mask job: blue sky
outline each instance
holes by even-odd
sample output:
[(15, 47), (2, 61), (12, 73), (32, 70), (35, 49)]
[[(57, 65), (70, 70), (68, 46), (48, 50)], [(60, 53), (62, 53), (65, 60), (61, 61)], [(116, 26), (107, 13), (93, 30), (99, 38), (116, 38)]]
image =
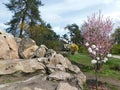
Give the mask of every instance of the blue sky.
[[(39, 9), (41, 13), (41, 17), (48, 23), (50, 23), (52, 25), (53, 29), (56, 33), (61, 35), (67, 32), (68, 31), (64, 30), (64, 27), (69, 24), (75, 23), (80, 26), (81, 26), (83, 22), (87, 19), (87, 16), (90, 16), (92, 13), (97, 12), (100, 10), (101, 10), (104, 17), (108, 17), (112, 18), (113, 22), (116, 24), (114, 25), (118, 25), (119, 22), (120, 24), (120, 0), (42, 0), (42, 3), (45, 5), (39, 8)], [(9, 11), (8, 10), (2, 3), (6, 3), (10, 0), (3, 0), (1, 1), (0, 2), (0, 29), (4, 30), (7, 26), (3, 24), (7, 22), (12, 18), (12, 13)]]

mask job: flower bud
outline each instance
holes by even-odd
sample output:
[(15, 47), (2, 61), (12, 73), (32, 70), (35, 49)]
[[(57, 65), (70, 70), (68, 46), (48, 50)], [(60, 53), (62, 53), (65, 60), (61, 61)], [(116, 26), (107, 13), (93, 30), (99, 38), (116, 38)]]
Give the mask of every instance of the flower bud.
[(88, 50), (91, 54), (92, 52), (92, 50), (89, 46)]
[(92, 60), (91, 62), (92, 64), (96, 64), (97, 62), (97, 60)]
[(89, 43), (87, 42), (86, 41), (85, 46), (89, 46)]
[(108, 61), (108, 58), (105, 57), (104, 60), (107, 61)]
[(99, 49), (98, 50), (97, 46), (95, 50), (98, 51)]
[(108, 54), (107, 57), (112, 57), (112, 55), (110, 54)]
[(102, 60), (105, 64), (108, 60), (109, 59), (105, 57), (104, 60)]
[(95, 58), (98, 60), (100, 60), (100, 58), (98, 57)]
[(93, 53), (91, 54), (96, 55), (96, 52), (94, 51), (91, 52)]
[(94, 45), (92, 45), (92, 48), (96, 48), (96, 46)]

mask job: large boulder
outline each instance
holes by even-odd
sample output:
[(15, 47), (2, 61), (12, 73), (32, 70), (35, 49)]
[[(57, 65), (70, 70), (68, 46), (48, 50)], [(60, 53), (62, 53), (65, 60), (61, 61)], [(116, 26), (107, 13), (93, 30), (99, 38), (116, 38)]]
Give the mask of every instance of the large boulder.
[(35, 41), (29, 38), (22, 38), (22, 40), (20, 42), (19, 49), (19, 53), (20, 57), (24, 59), (28, 59), (33, 57), (35, 52), (38, 48), (38, 46), (37, 46)]
[(77, 73), (81, 72), (79, 68), (75, 65), (74, 65), (65, 57), (62, 56), (64, 55), (54, 53), (54, 55), (53, 53), (49, 61), (49, 63), (45, 66), (47, 66), (49, 71), (51, 72), (58, 71), (65, 71), (66, 73), (67, 70), (73, 73)]
[(27, 73), (35, 72), (37, 70), (41, 70), (42, 73), (45, 73), (45, 68), (44, 64), (40, 63), (42, 62), (37, 62), (39, 61), (35, 59), (31, 59), (23, 60), (20, 59), (16, 60), (12, 61), (14, 60), (6, 60), (2, 61), (4, 60), (0, 61), (0, 75), (11, 74), (15, 73), (16, 72), (20, 72), (18, 71), (22, 72)]
[(48, 65), (46, 66), (50, 67), (54, 67), (53, 68), (57, 66), (59, 64), (63, 66), (64, 68), (68, 68), (69, 66), (70, 64), (71, 66), (71, 62), (66, 58), (62, 56), (64, 55), (58, 54), (54, 54), (50, 59), (50, 61)]
[(0, 83), (0, 90), (56, 90), (56, 86), (57, 87), (59, 82), (55, 82), (51, 81), (43, 80), (44, 77), (41, 75), (36, 75), (38, 76), (34, 76), (28, 79), (23, 81), (19, 81), (7, 84), (3, 84), (1, 85)]
[(5, 31), (0, 30), (0, 53), (1, 51), (0, 55), (0, 59), (4, 60), (5, 59), (13, 59), (11, 60), (19, 58), (18, 53), (18, 46), (16, 42), (15, 41), (15, 37), (14, 39), (13, 35), (3, 32)]

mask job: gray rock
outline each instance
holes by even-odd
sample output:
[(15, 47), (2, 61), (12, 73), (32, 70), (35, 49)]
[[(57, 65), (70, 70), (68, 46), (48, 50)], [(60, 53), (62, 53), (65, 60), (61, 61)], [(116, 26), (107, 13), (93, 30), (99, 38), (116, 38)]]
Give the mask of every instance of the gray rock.
[(48, 79), (53, 80), (62, 80), (63, 81), (68, 79), (72, 77), (71, 76), (69, 73), (61, 71), (58, 71), (54, 72), (48, 76)]
[(42, 58), (37, 58), (38, 61), (46, 65), (47, 64), (49, 63), (49, 59), (45, 57), (40, 57)]
[(69, 83), (65, 82), (60, 82), (56, 90), (79, 90), (75, 87), (70, 85)]
[(81, 72), (79, 68), (80, 67), (78, 67), (75, 65), (69, 65), (68, 69), (72, 72), (74, 73), (78, 73)]
[(73, 77), (69, 79), (68, 82), (72, 85), (76, 86), (79, 90), (83, 90), (83, 85), (86, 81), (86, 76), (81, 72), (77, 74), (73, 74), (72, 76)]
[(48, 49), (45, 56), (46, 57), (49, 59), (55, 55), (56, 53), (57, 52), (52, 49)]
[(33, 90), (28, 87), (23, 87), (22, 90)]
[(36, 75), (38, 76), (35, 76), (29, 79), (23, 81), (19, 81), (7, 84), (4, 84), (0, 85), (0, 90), (56, 90), (57, 85), (58, 87), (58, 82), (54, 82), (45, 80), (43, 80), (44, 77), (40, 75)]
[(44, 89), (40, 89), (42, 88), (35, 87), (34, 90), (46, 90)]
[(35, 51), (34, 56), (38, 58), (43, 57), (44, 57), (48, 48), (44, 45), (41, 45), (40, 48), (39, 48)]
[(82, 84), (86, 82), (86, 76), (81, 72), (77, 74), (75, 74), (75, 78), (79, 79), (77, 80), (83, 83)]
[(25, 72), (26, 73), (35, 72), (37, 70), (42, 70), (43, 73), (45, 73), (44, 67), (45, 68), (44, 64), (43, 64), (39, 62), (35, 59), (31, 59), (23, 60), (19, 59), (17, 60), (8, 60), (0, 61), (0, 75), (8, 74), (12, 74), (18, 71)]
[(48, 65), (46, 66), (51, 67), (56, 67), (57, 64), (61, 64), (64, 68), (68, 68), (69, 66), (70, 64), (71, 66), (71, 62), (66, 58), (62, 56), (64, 55), (58, 54), (53, 55), (50, 59), (50, 61)]
[(69, 66), (73, 65), (71, 63), (67, 58), (63, 57), (63, 55), (59, 54), (54, 54), (50, 59), (49, 63), (46, 65), (50, 73), (54, 72), (55, 71), (66, 71), (67, 68), (68, 70)]

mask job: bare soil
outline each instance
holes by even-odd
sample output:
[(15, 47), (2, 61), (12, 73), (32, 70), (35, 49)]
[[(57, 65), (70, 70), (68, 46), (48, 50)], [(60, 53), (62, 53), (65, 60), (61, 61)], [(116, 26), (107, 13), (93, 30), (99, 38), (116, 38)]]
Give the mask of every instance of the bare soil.
[[(98, 90), (111, 90), (107, 85), (108, 82), (110, 84), (118, 90), (120, 90), (120, 80), (119, 80), (112, 78), (107, 78), (99, 77), (98, 80), (99, 81), (98, 84)], [(87, 83), (86, 81), (87, 86), (89, 89), (87, 90), (96, 90), (96, 81), (94, 76), (92, 75), (91, 75), (84, 73), (85, 74), (87, 78)]]

